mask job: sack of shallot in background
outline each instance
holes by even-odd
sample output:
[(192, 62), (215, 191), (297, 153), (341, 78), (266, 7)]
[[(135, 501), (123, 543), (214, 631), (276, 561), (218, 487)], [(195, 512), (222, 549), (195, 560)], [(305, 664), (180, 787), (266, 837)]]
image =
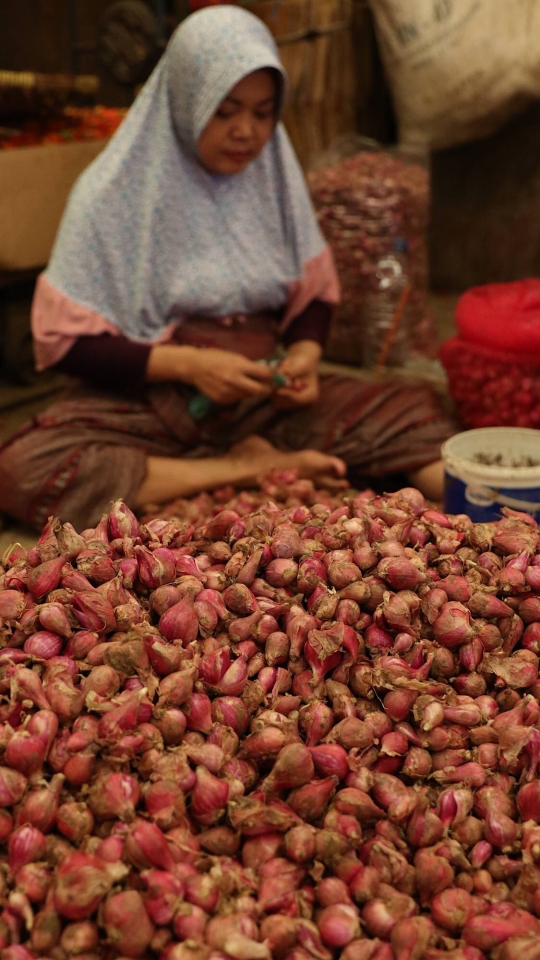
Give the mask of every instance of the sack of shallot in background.
[(408, 345), (407, 352), (411, 361), (436, 356), (437, 345), (434, 326), (428, 311), (428, 230), (430, 203), (430, 180), (427, 154), (415, 149), (385, 149), (375, 141), (355, 136), (340, 138), (317, 162), (308, 177), (311, 194), (321, 228), (332, 250), (341, 283), (341, 302), (336, 312), (326, 351), (327, 359), (361, 366), (366, 356), (366, 333), (374, 320), (384, 314), (384, 310), (375, 310), (376, 301), (385, 299), (386, 295), (381, 286), (381, 264), (393, 253), (397, 241), (406, 241), (407, 251), (405, 261), (407, 290), (406, 305), (394, 330), (389, 330), (390, 339), (405, 331)]
[(540, 428), (540, 279), (532, 278), (516, 282), (485, 285), (471, 289), (460, 298), (456, 312), (456, 321), (459, 333), (445, 342), (440, 351), (441, 360), (447, 371), (451, 393), (460, 419), (465, 426), (473, 428), (496, 426), (510, 426)]
[(537, 0), (369, 0), (375, 21), (378, 40), (398, 119), (401, 141), (422, 140), (433, 149), (444, 148), (483, 137), (493, 132), (515, 112), (540, 95), (540, 5)]

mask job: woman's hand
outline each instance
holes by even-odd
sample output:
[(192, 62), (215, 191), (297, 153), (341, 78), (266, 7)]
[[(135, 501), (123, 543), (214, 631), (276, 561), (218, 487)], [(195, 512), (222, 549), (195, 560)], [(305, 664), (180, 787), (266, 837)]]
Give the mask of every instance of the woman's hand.
[(320, 345), (314, 341), (299, 341), (291, 346), (286, 357), (279, 367), (279, 372), (288, 378), (289, 386), (278, 389), (275, 393), (275, 404), (280, 409), (288, 409), (296, 407), (311, 405), (319, 399), (319, 387), (318, 366), (322, 352)]
[(272, 390), (272, 371), (238, 353), (212, 348), (201, 348), (196, 353), (188, 381), (213, 402), (224, 405), (233, 404), (243, 399), (268, 396)]
[(243, 399), (270, 395), (272, 388), (272, 371), (266, 367), (255, 362), (235, 352), (212, 348), (195, 348), (187, 345), (155, 345), (151, 351), (147, 368), (147, 382), (174, 381), (190, 384), (212, 401), (221, 405), (233, 404)]

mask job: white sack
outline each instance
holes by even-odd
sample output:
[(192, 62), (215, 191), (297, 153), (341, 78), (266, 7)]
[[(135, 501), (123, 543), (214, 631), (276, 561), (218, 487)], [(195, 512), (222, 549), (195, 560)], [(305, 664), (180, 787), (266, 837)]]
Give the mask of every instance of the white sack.
[(400, 130), (400, 139), (406, 142), (422, 142), (433, 148), (446, 147), (488, 135), (532, 99), (540, 96), (540, 0), (370, 0), (386, 70), (392, 91)]

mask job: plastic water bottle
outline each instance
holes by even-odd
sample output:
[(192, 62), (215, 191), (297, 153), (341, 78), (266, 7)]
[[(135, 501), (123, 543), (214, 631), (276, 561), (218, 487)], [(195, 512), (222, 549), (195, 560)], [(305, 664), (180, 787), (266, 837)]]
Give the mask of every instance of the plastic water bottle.
[(394, 240), (392, 251), (380, 258), (376, 266), (373, 288), (364, 300), (364, 343), (363, 360), (365, 368), (374, 369), (380, 366), (403, 367), (407, 365), (409, 348), (408, 305), (410, 290), (407, 261), (408, 247), (407, 239), (398, 238)]

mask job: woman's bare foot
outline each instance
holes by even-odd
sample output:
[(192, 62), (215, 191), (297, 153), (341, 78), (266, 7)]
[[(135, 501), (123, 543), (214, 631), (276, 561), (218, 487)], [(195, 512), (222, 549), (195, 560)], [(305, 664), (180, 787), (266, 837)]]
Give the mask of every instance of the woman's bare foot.
[(252, 483), (259, 483), (273, 470), (298, 470), (300, 477), (310, 479), (317, 485), (336, 492), (347, 488), (346, 474), (347, 470), (345, 463), (338, 458), (313, 450), (306, 450), (287, 452), (279, 451), (263, 438), (258, 436), (252, 436), (232, 447), (227, 455), (237, 464), (242, 462), (250, 470)]
[(428, 500), (441, 505), (444, 497), (444, 465), (441, 459), (408, 474), (412, 485), (418, 488)]
[(297, 461), (294, 465), (299, 471), (301, 477), (310, 479), (318, 486), (336, 492), (347, 489), (349, 485), (346, 478), (347, 474), (346, 464), (339, 458), (325, 454), (315, 450), (307, 449), (288, 455)]
[(241, 459), (258, 458), (271, 455), (274, 456), (280, 453), (273, 445), (262, 437), (257, 435), (252, 435), (232, 446), (225, 456), (227, 457), (231, 456), (236, 460)]
[(225, 456), (191, 459), (148, 457), (146, 461), (146, 475), (139, 489), (133, 498), (133, 504), (138, 510), (149, 504), (166, 503), (178, 498), (191, 496), (231, 484), (239, 488), (258, 485), (273, 469), (283, 470), (296, 469), (301, 477), (309, 478), (318, 486), (335, 492), (347, 488), (345, 464), (337, 458), (312, 450), (287, 453), (279, 451), (261, 437), (253, 436), (231, 448)]

